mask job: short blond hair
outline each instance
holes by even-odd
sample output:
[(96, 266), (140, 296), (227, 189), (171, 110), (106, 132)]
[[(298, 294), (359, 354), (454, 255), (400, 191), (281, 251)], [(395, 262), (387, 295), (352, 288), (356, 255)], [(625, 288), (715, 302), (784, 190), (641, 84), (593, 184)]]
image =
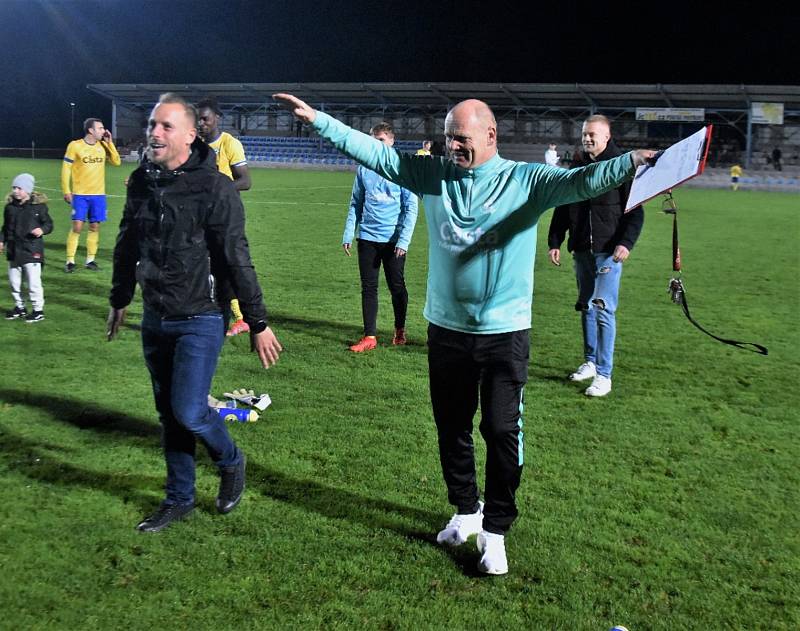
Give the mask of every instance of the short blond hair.
[(611, 122), (609, 118), (604, 115), (600, 114), (594, 114), (585, 119), (584, 124), (597, 123), (602, 123), (606, 125), (610, 130), (611, 126)]
[(172, 92), (168, 92), (160, 95), (158, 102), (158, 104), (178, 104), (183, 106), (187, 117), (190, 121), (193, 127), (196, 127), (198, 116), (198, 112), (196, 107), (178, 94)]

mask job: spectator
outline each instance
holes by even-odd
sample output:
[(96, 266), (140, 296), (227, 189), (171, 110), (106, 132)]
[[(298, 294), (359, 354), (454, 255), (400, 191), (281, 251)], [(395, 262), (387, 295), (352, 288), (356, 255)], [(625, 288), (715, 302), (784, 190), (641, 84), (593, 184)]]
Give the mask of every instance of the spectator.
[(416, 155), (420, 155), (427, 156), (431, 155), (431, 150), (432, 140), (425, 140), (422, 142), (422, 146), (418, 151), (417, 149)]
[[(408, 295), (404, 278), (404, 271), (406, 256), (417, 218), (418, 204), (416, 195), (360, 165), (356, 174), (342, 242), (346, 255), (350, 256), (353, 237), (358, 234), (357, 252), (361, 282), (362, 308), (364, 334), (361, 340), (349, 348), (354, 352), (365, 352), (377, 348), (378, 277), (381, 264), (392, 296), (395, 332), (392, 345), (406, 345), (405, 327), (408, 301)], [(384, 122), (372, 127), (370, 134), (388, 146), (393, 146), (395, 139), (394, 132), (390, 124)]]
[[(615, 314), (618, 302), (619, 286), (624, 262), (628, 257), (642, 229), (644, 218), (643, 208), (638, 206), (626, 213), (625, 206), (630, 190), (630, 184), (626, 182), (620, 186), (588, 200), (557, 207), (552, 217), (548, 238), (550, 259), (553, 264), (560, 265), (560, 246), (569, 231), (568, 249), (573, 255), (579, 295), (574, 308), (581, 313), (583, 339), (584, 361), (569, 378), (573, 381), (593, 380), (585, 392), (586, 396), (601, 397), (610, 393), (616, 325)], [(583, 166), (611, 160), (623, 154), (611, 139), (610, 121), (603, 115), (593, 115), (586, 119), (582, 128), (582, 139), (584, 151), (576, 155), (575, 166)]]
[(67, 236), (66, 245), (66, 260), (64, 270), (67, 274), (75, 271), (75, 257), (84, 223), (88, 220), (89, 226), (89, 233), (86, 240), (86, 256), (84, 268), (91, 271), (99, 271), (95, 258), (99, 249), (100, 225), (107, 220), (107, 204), (105, 192), (105, 167), (106, 161), (116, 167), (121, 165), (121, 159), (112, 139), (110, 131), (105, 128), (101, 119), (89, 118), (84, 123), (84, 138), (69, 142), (62, 164), (61, 183), (64, 200), (72, 206), (72, 227)]
[[(44, 260), (44, 250), (43, 235), (52, 233), (53, 223), (49, 215), (46, 196), (34, 191), (34, 177), (27, 173), (22, 173), (13, 180), (11, 193), (8, 197), (3, 216), (3, 223), (0, 229), (0, 253), (6, 252), (9, 268), (9, 281), (15, 307), (5, 315), (7, 320), (23, 318), (28, 324), (44, 320), (44, 295), (41, 277)], [(24, 273), (32, 308), (31, 314), (27, 313), (22, 295), (22, 279)]]
[(555, 143), (550, 143), (544, 155), (545, 160), (545, 164), (556, 167), (559, 166), (559, 157), (556, 150), (557, 146)]
[(773, 166), (776, 171), (782, 171), (782, 162), (781, 164), (782, 154), (780, 148), (775, 147), (772, 152), (772, 160)]
[(737, 191), (739, 187), (739, 179), (743, 173), (742, 167), (738, 164), (734, 164), (730, 169), (731, 183), (731, 187), (733, 191)]

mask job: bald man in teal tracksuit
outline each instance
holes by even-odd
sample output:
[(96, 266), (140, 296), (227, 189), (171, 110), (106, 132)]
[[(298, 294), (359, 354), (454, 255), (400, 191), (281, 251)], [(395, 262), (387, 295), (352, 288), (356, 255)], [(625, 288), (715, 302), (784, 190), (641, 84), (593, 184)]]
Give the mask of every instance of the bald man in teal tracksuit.
[[(449, 500), (458, 510), (436, 539), (440, 544), (459, 545), (474, 533), (481, 556), (477, 568), (488, 574), (504, 574), (509, 570), (503, 537), (517, 515), (515, 496), (522, 470), (522, 424), (523, 392), (527, 377), (537, 222), (547, 208), (594, 197), (632, 178), (638, 165), (653, 157), (655, 152), (641, 150), (579, 169), (565, 170), (550, 166), (505, 160), (498, 155), (496, 123), (489, 106), (478, 100), (462, 101), (449, 112), (444, 125), (448, 158), (404, 155), (318, 111), (291, 95), (280, 94), (273, 97), (346, 154), (383, 177), (423, 197), (429, 235), (429, 270), (425, 316), (428, 321), (429, 369), (432, 406), (438, 433), (440, 457)], [(481, 399), (481, 432), (487, 444), (485, 503), (480, 501), (476, 477), (471, 422)]]

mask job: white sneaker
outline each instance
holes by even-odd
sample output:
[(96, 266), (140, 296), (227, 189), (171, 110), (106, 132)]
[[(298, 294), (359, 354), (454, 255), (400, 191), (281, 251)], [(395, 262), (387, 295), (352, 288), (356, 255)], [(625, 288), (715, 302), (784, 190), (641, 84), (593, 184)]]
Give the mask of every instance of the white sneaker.
[(587, 361), (579, 366), (575, 372), (569, 375), (569, 380), (574, 381), (583, 381), (594, 378), (597, 376), (595, 363)]
[(610, 378), (599, 375), (598, 374), (593, 380), (591, 385), (585, 390), (585, 395), (593, 397), (600, 397), (605, 396), (611, 391), (612, 383)]
[(482, 529), (482, 524), (483, 516), (482, 511), (484, 503), (479, 501), (479, 510), (471, 514), (454, 514), (443, 530), (437, 534), (437, 543), (455, 546), (460, 545), (466, 542), (469, 536), (480, 533)]
[(500, 575), (508, 573), (508, 565), (504, 542), (504, 537), (505, 536), (485, 531), (478, 533), (477, 542), (478, 551), (483, 553), (478, 563), (478, 570), (487, 574)]

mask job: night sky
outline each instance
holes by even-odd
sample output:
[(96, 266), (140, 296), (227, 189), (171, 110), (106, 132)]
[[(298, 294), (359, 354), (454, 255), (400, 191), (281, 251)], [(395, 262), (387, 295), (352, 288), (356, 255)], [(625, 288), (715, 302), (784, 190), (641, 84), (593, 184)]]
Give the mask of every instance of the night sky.
[(0, 0), (0, 22), (3, 26), (0, 65), (3, 87), (0, 91), (0, 146), (29, 146), (32, 139), (40, 146), (61, 147), (70, 139), (70, 101), (76, 102), (76, 125), (89, 115), (110, 118), (110, 102), (85, 89), (87, 83), (311, 82), (430, 81), (520, 82), (800, 84), (800, 68), (796, 52), (798, 36), (789, 32), (797, 20), (772, 4), (750, 3), (752, 8), (735, 11), (663, 2), (623, 3), (643, 11), (647, 6), (662, 13), (658, 18), (595, 3), (592, 11), (575, 2), (474, 2), (445, 0), (386, 2), (147, 0)]

